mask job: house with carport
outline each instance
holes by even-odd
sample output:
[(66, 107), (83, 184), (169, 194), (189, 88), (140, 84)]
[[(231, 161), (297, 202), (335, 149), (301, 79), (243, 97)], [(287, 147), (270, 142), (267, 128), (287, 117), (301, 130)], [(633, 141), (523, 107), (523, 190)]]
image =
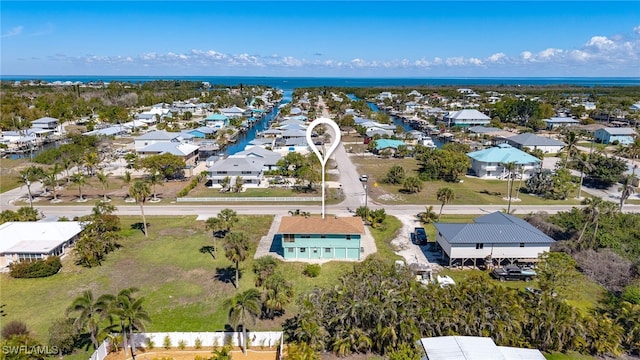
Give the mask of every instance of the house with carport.
[(336, 217), (328, 216), (324, 218), (317, 216), (283, 216), (278, 229), (276, 237), (281, 240), (284, 259), (301, 261), (318, 260), (347, 260), (356, 261), (361, 260), (361, 241), (365, 233), (363, 222), (360, 217)]
[[(539, 166), (541, 160), (525, 152), (515, 148), (508, 144), (499, 144), (498, 146), (468, 153), (466, 154), (471, 160), (471, 169), (476, 176), (483, 179), (507, 179), (511, 176), (525, 179), (529, 177), (534, 169)], [(511, 173), (504, 167), (508, 163), (516, 163), (517, 169), (515, 173)]]
[(28, 261), (43, 260), (51, 256), (58, 256), (62, 257), (69, 248), (71, 248), (80, 235), (83, 229), (80, 222), (41, 222), (7, 222), (0, 225), (0, 268), (3, 268), (13, 263)]
[(556, 241), (538, 229), (521, 218), (501, 212), (496, 212), (475, 218), (473, 223), (435, 223), (437, 247), (445, 263), (450, 266), (483, 265), (487, 261), (497, 264), (530, 263), (536, 262), (539, 256), (544, 252), (550, 251), (550, 246)]

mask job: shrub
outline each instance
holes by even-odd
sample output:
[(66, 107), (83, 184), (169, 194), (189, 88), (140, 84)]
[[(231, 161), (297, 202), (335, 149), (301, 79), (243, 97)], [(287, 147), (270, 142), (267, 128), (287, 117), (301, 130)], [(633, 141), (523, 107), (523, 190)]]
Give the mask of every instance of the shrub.
[(70, 318), (61, 318), (56, 320), (55, 320), (49, 329), (49, 345), (58, 349), (61, 354), (70, 354), (73, 350), (80, 339), (80, 335), (74, 325), (74, 320)]
[(1, 331), (1, 335), (3, 339), (10, 339), (11, 337), (18, 336), (28, 335), (29, 333), (27, 326), (24, 322), (16, 320), (7, 323), (3, 326)]
[(195, 341), (195, 348), (197, 349), (201, 349), (202, 347), (202, 340), (200, 338), (196, 338)]
[(152, 350), (150, 349), (154, 349), (155, 345), (155, 342), (150, 338), (148, 338), (147, 341), (147, 349)]
[(184, 340), (179, 340), (178, 344), (178, 348), (181, 350), (184, 350), (186, 347), (186, 341)]
[(56, 274), (62, 266), (59, 257), (55, 256), (51, 256), (44, 260), (28, 261), (10, 264), (10, 276), (17, 278), (30, 278), (47, 277)]
[(163, 343), (163, 347), (168, 350), (169, 349), (172, 347), (171, 340), (171, 339), (167, 334), (164, 338)]
[(320, 273), (321, 267), (319, 264), (307, 264), (305, 268), (303, 273), (307, 276), (313, 278), (318, 277)]

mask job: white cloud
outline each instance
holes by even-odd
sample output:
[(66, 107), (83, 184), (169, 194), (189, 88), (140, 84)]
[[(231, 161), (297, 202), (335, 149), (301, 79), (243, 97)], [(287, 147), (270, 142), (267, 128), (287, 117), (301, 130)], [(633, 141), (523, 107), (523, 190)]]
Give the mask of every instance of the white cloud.
[(23, 33), (24, 27), (22, 26), (17, 26), (13, 28), (8, 32), (6, 33), (1, 35), (1, 38), (5, 38), (17, 36)]
[(504, 53), (500, 52), (500, 53), (493, 54), (487, 58), (488, 63), (489, 62), (496, 63), (503, 63), (506, 59), (507, 61), (507, 55)]

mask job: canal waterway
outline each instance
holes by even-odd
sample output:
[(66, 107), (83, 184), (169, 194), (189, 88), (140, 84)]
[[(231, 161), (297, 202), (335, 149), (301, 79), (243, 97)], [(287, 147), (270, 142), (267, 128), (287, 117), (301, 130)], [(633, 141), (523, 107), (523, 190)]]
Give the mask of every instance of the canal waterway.
[(271, 111), (266, 114), (251, 127), (244, 132), (239, 134), (236, 142), (231, 144), (224, 149), (224, 155), (227, 156), (243, 151), (248, 144), (257, 137), (258, 134), (263, 131), (268, 129), (272, 120), (278, 116), (279, 110), (278, 106), (291, 102), (293, 90), (283, 90), (283, 98), (280, 104), (276, 105)]

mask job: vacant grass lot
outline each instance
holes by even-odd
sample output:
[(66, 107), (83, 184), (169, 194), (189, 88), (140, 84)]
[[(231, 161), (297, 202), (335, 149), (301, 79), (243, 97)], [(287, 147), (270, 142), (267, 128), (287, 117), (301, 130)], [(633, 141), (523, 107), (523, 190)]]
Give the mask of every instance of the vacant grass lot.
[(0, 193), (16, 188), (21, 186), (21, 180), (20, 171), (28, 166), (29, 162), (24, 159), (11, 160), (13, 159), (0, 158)]
[[(440, 187), (448, 187), (454, 190), (455, 194), (454, 204), (483, 205), (507, 205), (508, 201), (504, 199), (507, 193), (507, 182), (499, 180), (483, 180), (473, 177), (461, 177), (462, 183), (454, 183), (442, 181), (435, 181), (423, 182), (423, 189), (417, 194), (407, 194), (400, 191), (403, 186), (383, 183), (390, 168), (395, 165), (399, 165), (404, 168), (407, 176), (417, 176), (419, 167), (416, 160), (412, 158), (397, 159), (393, 158), (383, 159), (369, 155), (364, 157), (352, 156), (351, 158), (360, 173), (369, 175), (369, 183), (375, 185), (370, 187), (370, 197), (383, 204), (427, 204), (440, 205), (435, 195)], [(511, 203), (527, 205), (558, 204), (578, 205), (580, 202), (572, 198), (577, 195), (577, 191), (570, 195), (568, 200), (550, 200), (526, 194), (519, 194), (520, 201)], [(514, 181), (515, 188), (524, 187), (524, 182)]]

